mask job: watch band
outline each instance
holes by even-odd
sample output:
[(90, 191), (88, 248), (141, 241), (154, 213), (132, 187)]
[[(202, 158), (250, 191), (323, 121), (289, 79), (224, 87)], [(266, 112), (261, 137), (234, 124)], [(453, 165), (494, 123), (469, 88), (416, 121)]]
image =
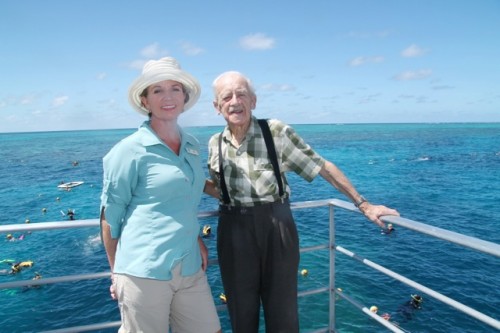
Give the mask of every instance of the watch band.
[(359, 208), (359, 206), (365, 202), (367, 202), (367, 200), (362, 196), (360, 196), (360, 199), (354, 203), (355, 207)]

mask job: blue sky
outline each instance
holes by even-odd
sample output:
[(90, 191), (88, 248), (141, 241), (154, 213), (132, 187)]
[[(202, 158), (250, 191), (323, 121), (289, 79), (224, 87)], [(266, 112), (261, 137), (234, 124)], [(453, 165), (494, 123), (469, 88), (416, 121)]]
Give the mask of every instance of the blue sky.
[(127, 104), (127, 88), (138, 75), (145, 61), (166, 56), (176, 57), (183, 68), (198, 78), (202, 86), (202, 94), (198, 104), (179, 118), (182, 126), (223, 125), (223, 120), (213, 109), (211, 83), (216, 76), (225, 70), (239, 70), (251, 78), (259, 95), (255, 116), (278, 118), (289, 123), (500, 122), (500, 0), (425, 0), (273, 1), (181, 1), (153, 0), (141, 2), (91, 0), (81, 1), (26, 1), (2, 1), (0, 15), (0, 132), (12, 132), (114, 128), (136, 128), (144, 119)]

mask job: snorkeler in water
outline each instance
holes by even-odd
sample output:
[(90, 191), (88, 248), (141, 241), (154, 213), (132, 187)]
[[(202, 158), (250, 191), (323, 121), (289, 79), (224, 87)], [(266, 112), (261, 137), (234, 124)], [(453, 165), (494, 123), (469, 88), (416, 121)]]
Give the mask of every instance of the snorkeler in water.
[(14, 263), (12, 260), (6, 260), (8, 259), (0, 261), (11, 265), (11, 269), (4, 269), (0, 270), (0, 275), (4, 275), (15, 274), (19, 273), (24, 268), (29, 268), (33, 266), (34, 262), (32, 261), (26, 261)]
[[(41, 287), (41, 285), (27, 285), (22, 288), (22, 292), (25, 292), (32, 288), (37, 289)], [(42, 278), (42, 275), (37, 272), (35, 272), (34, 277), (33, 276), (32, 280), (38, 280)]]
[(392, 224), (388, 224), (387, 227), (387, 228), (381, 230), (381, 233), (384, 234), (389, 234), (396, 230), (395, 229)]
[(4, 269), (0, 270), (0, 275), (11, 275), (19, 273), (21, 271), (21, 267), (17, 264), (12, 264), (10, 269)]
[(75, 215), (76, 213), (74, 209), (68, 209), (66, 213), (65, 212), (61, 210), (60, 213), (61, 211), (62, 216), (67, 216), (69, 220), (73, 220), (75, 219)]
[(416, 313), (416, 312), (422, 308), (422, 304), (423, 300), (422, 296), (421, 296), (417, 294), (412, 294), (410, 300), (404, 303), (398, 308), (397, 313), (402, 320), (402, 322), (406, 322), (412, 319)]

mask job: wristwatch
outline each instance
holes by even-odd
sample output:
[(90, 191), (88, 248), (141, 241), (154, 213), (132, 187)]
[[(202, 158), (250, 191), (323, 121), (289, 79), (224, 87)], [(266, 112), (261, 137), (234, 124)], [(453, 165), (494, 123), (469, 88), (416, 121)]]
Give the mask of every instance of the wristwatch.
[(363, 203), (368, 201), (362, 196), (360, 196), (360, 199), (354, 203), (355, 207), (359, 208), (359, 206)]

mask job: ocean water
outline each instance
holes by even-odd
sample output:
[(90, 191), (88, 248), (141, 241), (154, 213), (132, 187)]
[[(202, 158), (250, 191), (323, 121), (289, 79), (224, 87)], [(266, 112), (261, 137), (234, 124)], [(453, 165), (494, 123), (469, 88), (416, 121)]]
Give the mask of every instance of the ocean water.
[[(500, 244), (500, 123), (478, 124), (374, 124), (352, 125), (295, 125), (295, 129), (318, 152), (338, 165), (362, 194), (371, 201), (398, 209), (403, 217)], [(0, 134), (0, 224), (31, 223), (68, 220), (64, 212), (74, 208), (77, 220), (98, 218), (100, 192), (102, 188), (102, 157), (117, 142), (135, 129), (110, 130)], [(337, 210), (335, 215), (337, 244), (495, 318), (500, 319), (500, 266), (497, 258), (418, 234), (400, 227), (390, 235), (382, 235), (379, 229), (359, 215)], [(119, 320), (117, 304), (109, 298), (107, 278), (73, 283), (46, 285), (40, 288), (0, 290), (0, 332), (36, 332), (53, 329)], [(377, 305), (380, 313), (389, 312), (408, 332), (493, 332), (492, 328), (424, 295), (423, 307), (409, 321), (397, 316), (397, 309), (416, 291), (338, 253), (336, 269), (337, 287), (366, 306)], [(108, 265), (97, 227), (73, 230), (42, 231), (24, 235), (24, 239), (10, 242), (0, 235), (0, 259), (33, 260), (35, 264), (15, 275), (0, 276), (0, 282), (29, 279), (38, 271), (44, 278), (66, 275), (108, 271)], [(328, 211), (327, 207), (294, 211), (302, 247), (326, 243), (328, 238)], [(308, 277), (299, 276), (299, 291), (328, 286), (328, 252), (322, 250), (301, 255), (300, 269), (308, 269)], [(327, 293), (300, 298), (301, 333), (327, 326), (328, 320)], [(339, 332), (385, 332), (383, 328), (345, 301), (337, 302), (337, 328)], [(319, 200), (331, 198), (346, 199), (319, 177), (310, 184), (291, 173), (288, 178), (292, 188), (292, 201)], [(207, 155), (206, 144), (212, 134), (220, 131), (221, 127), (199, 127), (187, 129), (200, 139), (205, 160)], [(216, 304), (221, 304), (218, 295), (223, 292), (217, 265), (209, 268), (209, 278)], [(68, 192), (57, 189), (59, 182), (82, 180), (84, 184)], [(199, 210), (216, 210), (216, 201), (204, 196)], [(206, 239), (211, 257), (215, 257), (215, 237)], [(227, 313), (220, 312), (224, 332), (230, 332)], [(200, 225), (210, 224), (215, 235), (216, 218), (200, 219)], [(0, 269), (8, 268), (8, 264), (0, 263)], [(115, 332), (110, 329), (101, 332)]]

